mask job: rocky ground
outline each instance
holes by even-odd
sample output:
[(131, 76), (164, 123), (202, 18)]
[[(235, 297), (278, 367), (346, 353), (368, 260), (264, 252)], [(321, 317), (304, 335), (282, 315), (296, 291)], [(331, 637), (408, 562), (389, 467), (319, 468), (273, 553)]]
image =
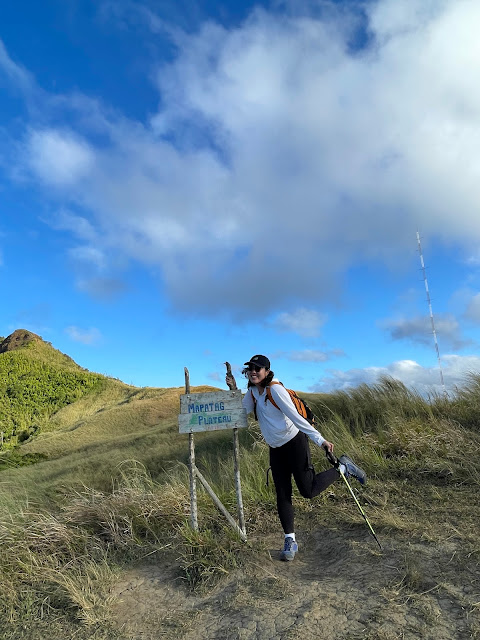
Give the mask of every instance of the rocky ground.
[(178, 565), (174, 556), (165, 555), (124, 574), (115, 589), (115, 621), (125, 639), (144, 640), (164, 639), (207, 640), (303, 640), (328, 638), (382, 640), (420, 638), (428, 640), (480, 639), (480, 577), (477, 564), (465, 554), (460, 537), (451, 536), (439, 544), (417, 537), (382, 535), (382, 553), (364, 525), (346, 530), (322, 527), (310, 534), (298, 532), (300, 551), (293, 562), (279, 562), (279, 536), (266, 540), (269, 549), (262, 554), (252, 553), (251, 563), (229, 576), (209, 593), (192, 594), (179, 576)]

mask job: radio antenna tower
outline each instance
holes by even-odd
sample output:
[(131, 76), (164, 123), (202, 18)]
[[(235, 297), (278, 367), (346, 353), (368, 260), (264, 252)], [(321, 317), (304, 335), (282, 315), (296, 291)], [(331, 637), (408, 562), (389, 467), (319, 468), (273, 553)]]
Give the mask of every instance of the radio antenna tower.
[(443, 389), (444, 394), (447, 395), (446, 387), (445, 386), (442, 367), (438, 343), (437, 338), (431, 301), (425, 267), (422, 250), (419, 231), (417, 230), (417, 236), (418, 250), (420, 255), (421, 267), (423, 275), (426, 293), (430, 316), (432, 331), (439, 369), (440, 375), (441, 384)]

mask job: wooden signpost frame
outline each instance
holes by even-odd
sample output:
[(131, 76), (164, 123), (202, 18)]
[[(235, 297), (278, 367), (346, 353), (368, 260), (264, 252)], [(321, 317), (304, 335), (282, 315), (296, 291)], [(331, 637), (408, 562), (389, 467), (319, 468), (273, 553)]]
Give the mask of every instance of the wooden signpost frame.
[[(238, 428), (233, 427), (234, 476), (235, 480), (235, 487), (237, 502), (238, 524), (218, 498), (196, 465), (195, 458), (194, 433), (189, 431), (189, 470), (190, 492), (190, 520), (191, 526), (194, 530), (198, 530), (197, 490), (196, 479), (199, 480), (218, 508), (223, 514), (231, 526), (238, 534), (243, 541), (247, 541), (241, 486), (239, 459), (239, 447)], [(185, 395), (190, 394), (190, 382), (188, 369), (185, 366)]]

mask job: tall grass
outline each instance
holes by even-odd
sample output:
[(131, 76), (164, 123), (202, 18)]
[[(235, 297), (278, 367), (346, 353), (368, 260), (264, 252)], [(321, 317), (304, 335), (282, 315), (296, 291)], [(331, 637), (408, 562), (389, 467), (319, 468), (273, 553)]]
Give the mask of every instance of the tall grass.
[(358, 387), (343, 391), (337, 391), (330, 394), (313, 394), (305, 396), (321, 422), (329, 424), (332, 420), (337, 420), (354, 436), (369, 432), (380, 433), (394, 420), (404, 420), (415, 419), (428, 420), (432, 418), (434, 414), (431, 402), (414, 390), (407, 388), (403, 383), (387, 376), (383, 376), (375, 385), (362, 384)]
[[(98, 465), (104, 464), (106, 472), (100, 481), (87, 464), (78, 475), (65, 474), (62, 490), (51, 504), (34, 505), (26, 482), (23, 497), (13, 500), (0, 485), (0, 617), (17, 630), (26, 622), (33, 627), (46, 619), (62, 627), (64, 638), (87, 626), (92, 638), (109, 625), (111, 588), (120, 567), (140, 558), (173, 552), (179, 563), (179, 573), (192, 589), (211, 584), (265, 551), (261, 543), (264, 534), (279, 529), (272, 483), (267, 487), (268, 450), (255, 423), (247, 430), (240, 430), (242, 489), (249, 543), (242, 543), (213, 505), (200, 486), (198, 492), (200, 531), (194, 532), (190, 527), (186, 437), (177, 433), (173, 417), (151, 430), (147, 427), (141, 437), (124, 431), (125, 448), (121, 450), (121, 439), (89, 445), (99, 449), (78, 449), (76, 456), (88, 451)], [(348, 392), (305, 396), (318, 417), (319, 431), (335, 444), (336, 453), (350, 453), (369, 474), (368, 509), (380, 536), (394, 530), (400, 535), (441, 536), (455, 528), (457, 520), (461, 519), (466, 552), (480, 555), (471, 500), (478, 492), (480, 465), (477, 456), (480, 438), (471, 406), (478, 407), (480, 384), (478, 376), (452, 398), (424, 398), (388, 378), (371, 387), (364, 385)], [(222, 501), (235, 516), (236, 502), (233, 474), (231, 431), (196, 435), (197, 464)], [(319, 497), (325, 522), (329, 517), (354, 525), (359, 517), (340, 484)], [(2, 477), (20, 481), (30, 475), (31, 482), (50, 479), (49, 473), (59, 474), (74, 454), (11, 472)], [(315, 526), (318, 510), (295, 495), (296, 515), (305, 528)], [(318, 470), (328, 467), (323, 450), (312, 446), (312, 457)], [(124, 461), (114, 467), (111, 459), (118, 455)], [(424, 506), (426, 496), (431, 496), (428, 514)], [(112, 450), (112, 441), (120, 448)]]
[[(66, 486), (80, 486), (86, 483), (99, 490), (108, 491), (117, 467), (123, 460), (136, 459), (143, 463), (155, 479), (159, 479), (169, 467), (177, 461), (186, 462), (188, 454), (185, 435), (178, 434), (177, 418), (179, 399), (182, 389), (134, 389), (109, 380), (103, 388), (60, 410), (51, 421), (49, 427), (32, 440), (19, 446), (13, 454), (0, 454), (1, 480), (15, 490), (21, 487), (26, 493), (35, 495), (35, 499), (52, 498)], [(198, 440), (200, 448), (212, 438), (212, 434), (200, 434)], [(212, 390), (206, 386), (193, 389), (203, 391)], [(215, 439), (217, 443), (222, 439), (221, 435)]]
[(104, 546), (98, 538), (88, 535), (87, 531), (70, 523), (59, 514), (48, 513), (28, 508), (11, 518), (3, 512), (0, 522), (0, 543), (1, 553), (0, 576), (0, 616), (4, 623), (8, 621), (16, 626), (41, 620), (50, 613), (54, 619), (56, 612), (61, 617), (77, 619), (88, 625), (104, 622), (108, 603), (108, 586), (115, 578), (115, 571), (112, 564), (108, 562)]
[(119, 567), (127, 561), (164, 550), (171, 544), (171, 534), (184, 525), (188, 511), (187, 490), (186, 482), (175, 478), (162, 487), (154, 483), (144, 468), (135, 461), (119, 467), (111, 492), (105, 493), (85, 487), (65, 495), (64, 503), (53, 510), (46, 511), (26, 502), (14, 511), (11, 505), (4, 503), (0, 520), (0, 619), (17, 627), (25, 624), (36, 625), (47, 616), (54, 620), (61, 620), (65, 628), (75, 628), (75, 622), (89, 626), (108, 625), (110, 617), (111, 587), (118, 574)]
[(480, 387), (480, 375), (471, 375), (466, 386), (457, 390), (450, 398), (437, 394), (425, 397), (396, 380), (384, 376), (377, 384), (369, 386), (365, 384), (347, 391), (339, 391), (323, 396), (306, 396), (319, 419), (319, 428), (324, 435), (355, 455), (370, 475), (400, 474), (406, 478), (416, 474), (435, 476), (452, 474), (452, 467), (456, 468), (456, 477), (469, 482), (476, 480), (478, 467), (475, 456), (469, 464), (465, 464), (465, 451), (470, 451), (479, 431)]
[(480, 373), (470, 373), (466, 378), (463, 386), (454, 390), (449, 396), (433, 392), (427, 397), (423, 396), (415, 390), (406, 387), (403, 383), (388, 376), (382, 377), (377, 384), (371, 385), (364, 384), (352, 389), (325, 394), (303, 394), (322, 423), (330, 423), (335, 416), (354, 436), (366, 433), (375, 433), (380, 434), (394, 422), (413, 420), (425, 421), (444, 420), (455, 421), (464, 428), (480, 431)]
[(469, 373), (466, 377), (465, 381), (462, 387), (456, 389), (452, 395), (448, 400), (444, 398), (438, 398), (436, 403), (439, 414), (457, 422), (464, 427), (480, 433), (480, 375), (475, 373)]

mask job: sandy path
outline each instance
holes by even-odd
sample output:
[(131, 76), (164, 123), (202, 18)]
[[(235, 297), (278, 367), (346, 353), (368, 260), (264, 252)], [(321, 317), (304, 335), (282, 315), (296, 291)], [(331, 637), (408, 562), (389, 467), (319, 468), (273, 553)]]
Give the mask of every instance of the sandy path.
[(442, 545), (393, 537), (382, 537), (383, 555), (366, 531), (360, 527), (345, 531), (322, 528), (309, 535), (299, 535), (300, 552), (292, 563), (278, 562), (277, 538), (271, 537), (272, 553), (252, 559), (252, 565), (232, 575), (207, 596), (192, 595), (179, 577), (175, 558), (163, 558), (156, 563), (140, 567), (125, 574), (116, 588), (115, 618), (126, 639), (145, 640), (181, 638), (187, 640), (302, 640), (329, 638), (383, 640), (396, 640), (400, 638), (423, 638), (427, 640), (480, 639), (480, 577), (477, 564), (457, 561), (462, 555), (459, 540), (450, 539)]

